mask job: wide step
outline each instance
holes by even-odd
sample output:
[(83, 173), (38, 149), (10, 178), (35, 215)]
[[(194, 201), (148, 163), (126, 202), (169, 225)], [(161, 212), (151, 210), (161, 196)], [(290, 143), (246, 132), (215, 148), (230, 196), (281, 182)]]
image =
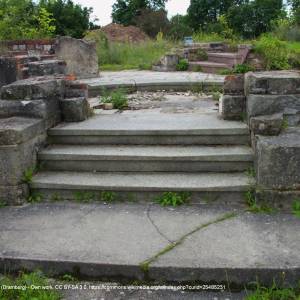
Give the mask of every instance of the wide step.
[(63, 123), (56, 127), (49, 130), (50, 142), (53, 144), (69, 144), (76, 145), (97, 144), (142, 145), (170, 145), (174, 144), (185, 145), (240, 145), (249, 143), (249, 131), (247, 125), (240, 122), (230, 121), (225, 121), (218, 118), (216, 114), (187, 114), (183, 113), (179, 114), (154, 114), (122, 113), (124, 114), (102, 115), (96, 116), (84, 122), (78, 123)]
[(60, 199), (74, 200), (79, 193), (89, 192), (90, 197), (99, 200), (98, 196), (103, 192), (117, 192), (122, 200), (126, 200), (129, 194), (133, 193), (139, 201), (147, 200), (153, 201), (157, 195), (163, 192), (190, 192), (194, 200), (208, 193), (224, 199), (229, 202), (239, 198), (240, 201), (243, 197), (243, 193), (248, 190), (252, 182), (244, 173), (140, 173), (118, 173), (114, 172), (110, 173), (72, 172), (39, 172), (33, 179), (30, 185), (33, 193), (41, 194), (43, 199), (52, 199), (55, 195)]
[(64, 145), (54, 145), (42, 150), (39, 154), (39, 159), (44, 169), (62, 171), (97, 171), (106, 172), (110, 171), (153, 172), (201, 172), (205, 171), (209, 172), (220, 172), (243, 171), (250, 167), (253, 161), (253, 154), (250, 147), (242, 146), (218, 146), (214, 147), (204, 146), (114, 146), (107, 145), (97, 146), (90, 145), (86, 146)]

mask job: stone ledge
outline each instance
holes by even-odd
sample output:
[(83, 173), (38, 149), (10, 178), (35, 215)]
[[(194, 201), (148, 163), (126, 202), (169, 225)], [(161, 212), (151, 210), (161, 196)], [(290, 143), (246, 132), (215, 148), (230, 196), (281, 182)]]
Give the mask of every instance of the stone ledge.
[(44, 121), (40, 119), (36, 119), (20, 117), (11, 117), (4, 119), (0, 119), (0, 145), (14, 145), (22, 143), (27, 141), (38, 135), (44, 133), (45, 129)]

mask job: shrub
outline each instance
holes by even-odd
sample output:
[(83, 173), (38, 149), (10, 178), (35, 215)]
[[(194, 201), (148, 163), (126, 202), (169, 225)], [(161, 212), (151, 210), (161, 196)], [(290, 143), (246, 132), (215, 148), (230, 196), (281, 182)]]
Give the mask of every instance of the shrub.
[(238, 64), (234, 67), (233, 72), (235, 74), (243, 74), (251, 71), (255, 71), (255, 68), (247, 64)]
[(187, 71), (189, 66), (189, 64), (187, 59), (181, 59), (177, 65), (176, 68), (177, 71)]
[(128, 99), (126, 94), (124, 90), (120, 89), (118, 89), (108, 94), (104, 92), (104, 94), (101, 98), (101, 102), (104, 103), (112, 103), (114, 108), (117, 109), (123, 109), (128, 106)]
[(266, 34), (261, 36), (261, 37), (255, 44), (255, 51), (261, 55), (264, 60), (266, 70), (280, 70), (289, 69), (290, 67), (288, 60), (288, 56), (289, 52), (286, 44), (270, 34)]

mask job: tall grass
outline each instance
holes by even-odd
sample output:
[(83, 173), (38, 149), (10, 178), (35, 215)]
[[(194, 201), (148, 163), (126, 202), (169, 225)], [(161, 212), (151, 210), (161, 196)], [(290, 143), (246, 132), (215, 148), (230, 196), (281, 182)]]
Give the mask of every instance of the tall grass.
[(151, 69), (152, 65), (158, 61), (161, 57), (175, 47), (175, 43), (164, 39), (160, 37), (155, 40), (150, 40), (139, 43), (109, 43), (104, 35), (101, 32), (97, 31), (95, 32), (91, 32), (85, 37), (88, 39), (92, 39), (96, 41), (99, 60), (101, 70), (113, 70), (138, 69)]

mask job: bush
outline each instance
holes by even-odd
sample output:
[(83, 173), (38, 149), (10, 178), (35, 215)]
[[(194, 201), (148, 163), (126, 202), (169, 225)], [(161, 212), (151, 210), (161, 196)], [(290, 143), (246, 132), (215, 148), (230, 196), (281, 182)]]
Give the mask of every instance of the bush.
[(122, 109), (126, 108), (128, 105), (128, 99), (126, 94), (124, 90), (123, 89), (119, 89), (114, 91), (109, 94), (104, 91), (103, 94), (103, 96), (101, 98), (101, 102), (104, 103), (111, 103), (113, 104), (113, 108), (121, 110)]
[(291, 67), (288, 60), (289, 51), (286, 44), (270, 34), (266, 34), (261, 36), (261, 37), (255, 44), (255, 51), (261, 55), (264, 60), (266, 70), (281, 70), (288, 69)]
[(176, 68), (177, 71), (187, 71), (189, 66), (189, 64), (187, 59), (181, 59), (177, 65)]

